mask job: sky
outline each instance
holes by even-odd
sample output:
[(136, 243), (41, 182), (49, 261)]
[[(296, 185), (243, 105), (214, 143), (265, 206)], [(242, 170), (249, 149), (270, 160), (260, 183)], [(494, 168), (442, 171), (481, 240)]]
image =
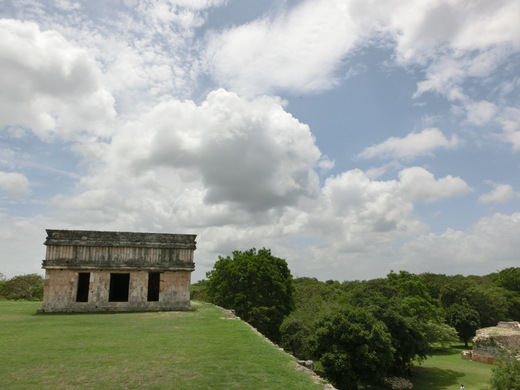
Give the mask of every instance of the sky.
[(315, 277), (321, 280), (364, 280), (383, 277), (393, 270), (420, 273), (483, 275), (520, 264), (520, 2), (514, 0), (219, 0), (1, 0), (0, 5), (0, 272), (7, 277), (29, 273), (42, 273), (47, 228), (197, 234), (193, 281), (202, 280), (218, 258), (239, 250), (269, 248), (274, 256), (285, 258), (294, 277)]

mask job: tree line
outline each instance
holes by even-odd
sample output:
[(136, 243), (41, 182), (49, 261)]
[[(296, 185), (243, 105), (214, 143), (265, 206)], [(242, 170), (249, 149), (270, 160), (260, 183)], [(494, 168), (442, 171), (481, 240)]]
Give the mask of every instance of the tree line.
[(272, 255), (268, 249), (236, 251), (229, 257), (219, 257), (212, 271), (208, 272), (207, 279), (192, 285), (192, 299), (204, 300), (236, 311), (236, 314), (298, 358), (311, 359), (320, 363), (327, 378), (339, 389), (356, 389), (358, 385), (372, 383), (386, 376), (406, 376), (412, 364), (425, 359), (434, 351), (460, 341), (467, 347), (477, 329), (496, 325), (500, 321), (509, 321), (520, 318), (520, 268), (514, 267), (484, 276), (449, 275), (429, 273), (415, 274), (404, 271), (391, 272), (384, 278), (361, 281), (320, 281), (314, 278), (293, 278), (285, 261)]
[(15, 276), (9, 279), (4, 276), (4, 274), (0, 273), (0, 300), (17, 300), (40, 301), (43, 299), (43, 294), (44, 278), (37, 274), (28, 274)]

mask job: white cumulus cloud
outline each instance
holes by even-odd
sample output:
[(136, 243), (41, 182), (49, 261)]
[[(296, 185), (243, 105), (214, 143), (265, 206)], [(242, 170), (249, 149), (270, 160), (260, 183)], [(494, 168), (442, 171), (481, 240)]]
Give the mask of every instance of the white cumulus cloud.
[[(249, 213), (263, 213), (261, 218), (269, 218), (268, 211), (296, 204), (303, 198), (313, 198), (319, 193), (319, 182), (315, 169), (324, 162), (308, 126), (301, 123), (284, 110), (282, 102), (277, 98), (265, 97), (248, 100), (221, 89), (210, 93), (200, 105), (190, 101), (182, 102), (174, 99), (159, 104), (136, 120), (127, 122), (119, 128), (110, 143), (101, 143), (81, 148), (85, 158), (93, 162), (92, 172), (81, 180), (76, 201), (60, 196), (54, 203), (60, 208), (80, 209), (83, 203), (85, 211), (92, 208), (120, 210), (122, 214), (142, 214), (152, 208), (159, 219), (178, 218), (188, 224), (199, 225), (224, 219), (234, 223)], [(113, 199), (130, 198), (136, 201), (127, 210), (128, 202)], [(85, 218), (91, 218), (97, 214), (88, 212)]]
[(215, 77), (222, 85), (244, 94), (268, 93), (280, 89), (295, 91), (317, 91), (329, 88), (337, 83), (335, 72), (337, 65), (348, 51), (354, 47), (361, 34), (357, 21), (349, 14), (348, 3), (326, 0), (305, 1), (274, 18), (266, 17), (241, 26), (233, 27), (221, 33), (214, 33), (210, 36), (207, 52), (207, 60)]
[(420, 167), (413, 167), (402, 170), (399, 174), (400, 183), (399, 184), (399, 191), (402, 197), (413, 202), (432, 202), (444, 198), (465, 195), (473, 190), (465, 181), (460, 178), (449, 175), (443, 178), (436, 179), (432, 173)]
[(27, 178), (23, 175), (19, 173), (13, 172), (6, 172), (0, 171), (0, 190), (4, 191), (9, 197), (17, 197), (24, 196), (28, 194), (30, 190), (29, 182)]
[(503, 130), (501, 136), (505, 141), (510, 142), (515, 150), (520, 150), (520, 108), (512, 107), (507, 107), (501, 114), (499, 120)]
[(466, 231), (452, 229), (448, 229), (442, 234), (429, 233), (421, 236), (407, 243), (402, 250), (404, 260), (397, 265), (416, 272), (424, 272), (445, 273), (448, 269), (450, 274), (487, 274), (508, 267), (518, 266), (518, 237), (520, 233), (520, 213), (515, 213), (510, 215), (497, 213), (491, 216), (482, 218)]
[(70, 43), (60, 34), (54, 31), (41, 31), (35, 23), (6, 19), (0, 19), (0, 126), (16, 125), (29, 127), (42, 138), (46, 138), (54, 134), (67, 139), (72, 138), (75, 133), (84, 131), (101, 134), (107, 129), (95, 128), (114, 116), (115, 112), (113, 108), (114, 101), (110, 93), (101, 86), (101, 74), (95, 62), (86, 51), (76, 47)]
[(481, 195), (478, 200), (482, 203), (505, 203), (515, 198), (520, 196), (520, 193), (516, 192), (511, 185), (507, 184), (494, 184), (494, 189), (489, 193)]
[(439, 130), (435, 128), (426, 129), (419, 133), (411, 133), (402, 138), (392, 137), (381, 143), (367, 148), (360, 153), (357, 157), (366, 158), (372, 158), (374, 157), (400, 159), (409, 159), (419, 156), (431, 154), (434, 149), (441, 148), (453, 148), (459, 145), (460, 142), (457, 136), (453, 136), (449, 139)]

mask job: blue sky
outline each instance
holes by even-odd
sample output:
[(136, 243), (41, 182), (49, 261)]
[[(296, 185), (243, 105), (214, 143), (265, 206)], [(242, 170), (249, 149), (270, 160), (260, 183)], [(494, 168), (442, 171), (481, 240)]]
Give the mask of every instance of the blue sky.
[(49, 1), (7, 0), (0, 5), (0, 272), (7, 276), (39, 272), (45, 253), (45, 228), (189, 233), (198, 235), (194, 280), (202, 279), (218, 258), (237, 250), (266, 247), (288, 262), (293, 275), (342, 280), (369, 279), (383, 276), (392, 270), (454, 274), (484, 274), (519, 264), (520, 206), (520, 22), (520, 3), (513, 0), (422, 0), (318, 0), (296, 1), (192, 0)]

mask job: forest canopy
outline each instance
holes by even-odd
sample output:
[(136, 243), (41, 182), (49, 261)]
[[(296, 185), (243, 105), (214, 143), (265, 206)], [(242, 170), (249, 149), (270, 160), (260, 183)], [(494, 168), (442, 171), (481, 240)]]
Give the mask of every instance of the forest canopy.
[[(234, 258), (220, 258), (206, 280), (193, 284), (192, 299), (204, 299), (241, 313), (249, 313), (247, 307), (272, 307), (285, 302), (272, 325), (279, 322), (279, 328), (263, 333), (299, 358), (320, 361), (326, 376), (339, 389), (354, 389), (360, 385), (378, 381), (385, 376), (406, 376), (411, 365), (425, 359), (435, 351), (461, 341), (467, 346), (479, 328), (493, 326), (500, 321), (518, 320), (520, 316), (520, 268), (509, 268), (484, 276), (449, 275), (428, 273), (415, 274), (405, 271), (391, 272), (384, 278), (361, 281), (321, 281), (310, 277), (292, 278), (284, 260), (276, 258), (282, 265), (287, 284), (279, 301), (265, 293), (254, 294), (253, 290), (262, 291), (275, 281), (270, 278), (280, 272), (260, 272), (266, 259), (257, 260), (256, 256), (261, 252), (267, 257), (273, 256), (269, 250), (234, 252)], [(246, 271), (238, 271), (238, 265), (243, 255), (247, 257)], [(242, 318), (254, 325), (251, 315), (247, 314)], [(223, 269), (234, 270), (235, 274), (224, 274)], [(224, 285), (227, 293), (215, 287)], [(262, 315), (269, 315), (265, 309)], [(275, 286), (281, 282), (277, 279)]]

